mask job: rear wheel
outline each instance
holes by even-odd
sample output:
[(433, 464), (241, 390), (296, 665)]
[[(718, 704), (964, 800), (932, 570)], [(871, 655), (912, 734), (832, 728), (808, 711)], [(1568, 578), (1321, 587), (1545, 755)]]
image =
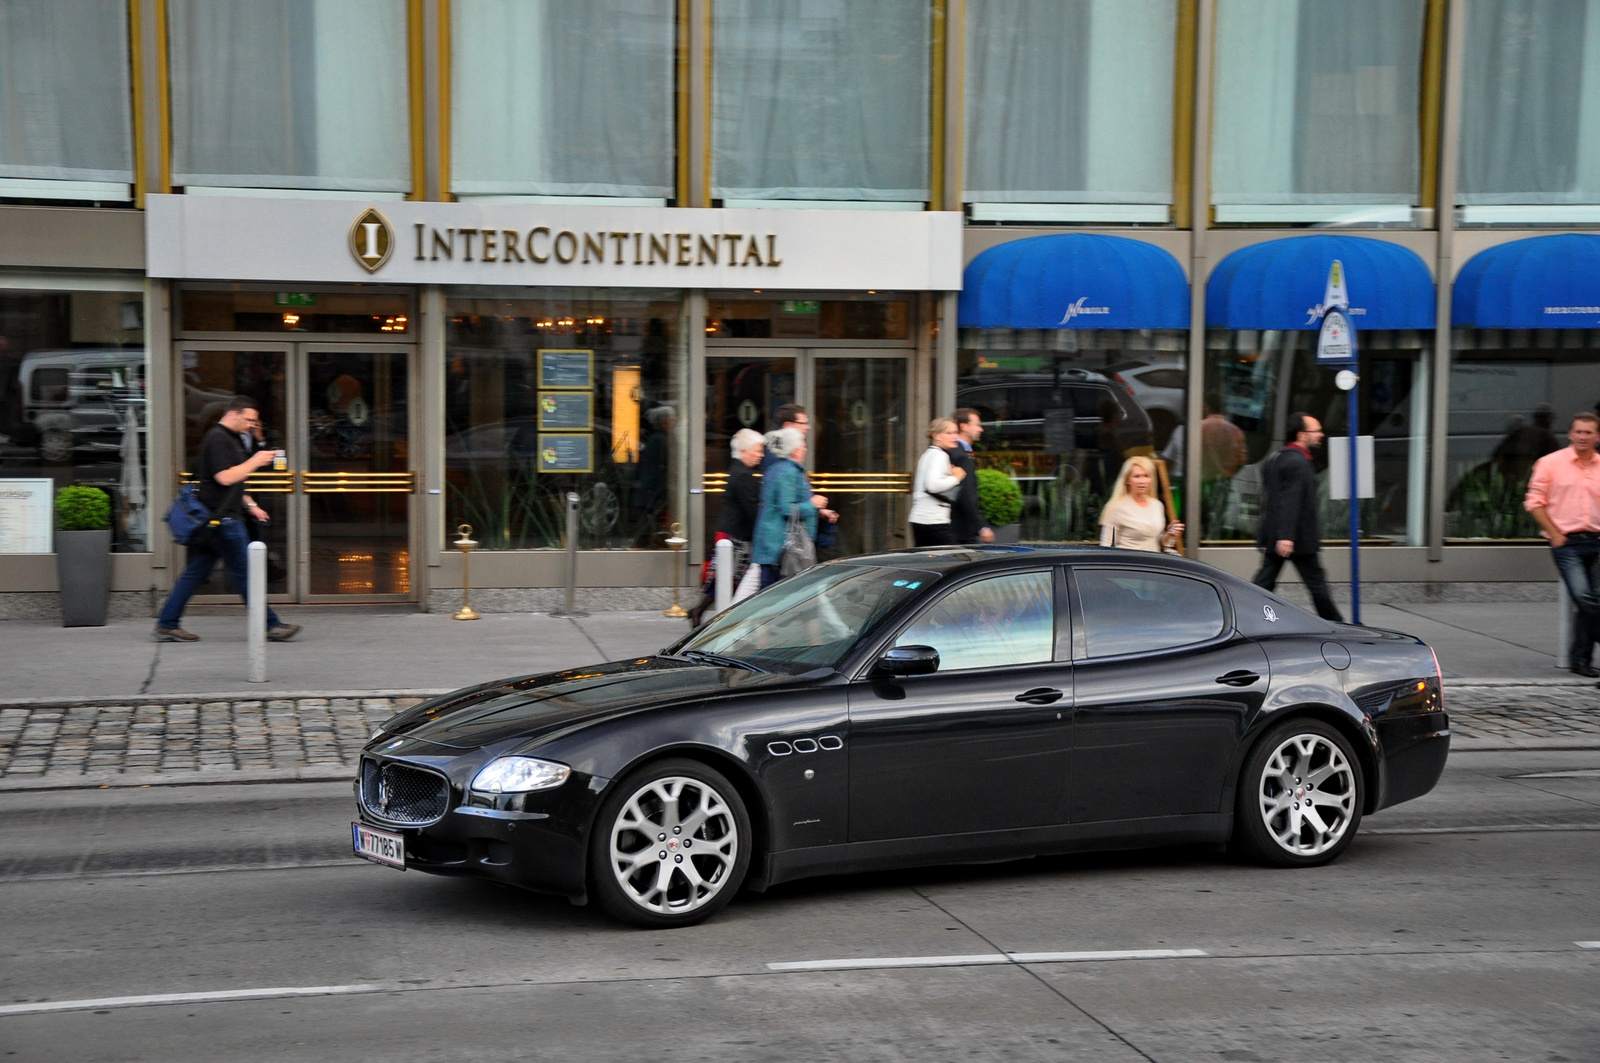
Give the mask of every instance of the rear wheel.
[(1248, 756), (1239, 781), (1235, 820), (1235, 840), (1244, 851), (1263, 862), (1282, 867), (1309, 867), (1330, 863), (1352, 842), (1361, 818), (1365, 784), (1352, 747), (1334, 727), (1313, 719), (1302, 718), (1285, 721), (1266, 734)]
[(729, 902), (742, 884), (749, 862), (752, 834), (747, 812), (736, 790), (721, 774), (694, 760), (672, 759), (645, 766), (622, 781), (601, 808), (591, 840), (591, 873), (595, 891), (605, 911), (620, 919), (649, 929), (690, 926), (712, 916)]

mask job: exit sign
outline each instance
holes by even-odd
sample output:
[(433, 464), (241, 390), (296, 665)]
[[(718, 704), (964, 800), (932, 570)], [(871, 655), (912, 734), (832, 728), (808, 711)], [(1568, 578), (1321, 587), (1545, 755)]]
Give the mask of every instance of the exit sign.
[(309, 292), (275, 292), (274, 297), (274, 305), (288, 307), (313, 307), (316, 303), (316, 294)]
[(782, 312), (788, 314), (808, 314), (812, 315), (820, 313), (820, 301), (810, 300), (787, 300), (782, 303)]

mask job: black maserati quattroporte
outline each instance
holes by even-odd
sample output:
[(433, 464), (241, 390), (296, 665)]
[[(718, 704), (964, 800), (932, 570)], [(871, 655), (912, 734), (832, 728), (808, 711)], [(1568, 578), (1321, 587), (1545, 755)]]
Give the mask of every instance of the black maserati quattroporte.
[(382, 863), (433, 873), (476, 876), (600, 903), (613, 915), (650, 928), (689, 925), (718, 911), (737, 891), (820, 874), (1114, 848), (1227, 841), (1259, 861), (1300, 868), (1329, 862), (1352, 842), (1362, 815), (1427, 793), (1441, 776), (1450, 743), (1437, 663), (1428, 646), (1402, 633), (1333, 624), (1216, 569), (1175, 557), (1096, 549), (954, 548), (875, 555), (824, 564), (743, 601), (658, 655), (492, 682), (436, 698), (389, 719), (363, 751), (356, 785), (355, 852)]

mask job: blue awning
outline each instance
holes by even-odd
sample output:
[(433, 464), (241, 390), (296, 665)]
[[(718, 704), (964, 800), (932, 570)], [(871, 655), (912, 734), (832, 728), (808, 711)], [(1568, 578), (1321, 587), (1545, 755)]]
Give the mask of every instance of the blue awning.
[(1189, 290), (1186, 276), (1176, 257), (1154, 244), (1123, 237), (1083, 233), (1063, 233), (1026, 238), (999, 245), (981, 253), (966, 267), (958, 317), (961, 327), (1052, 329), (1187, 329), (1190, 321)]
[(1206, 296), (1206, 325), (1236, 329), (1311, 330), (1319, 328), (1327, 279), (1332, 261), (1339, 260), (1344, 266), (1353, 324), (1357, 330), (1388, 329), (1433, 329), (1436, 319), (1435, 285), (1423, 259), (1402, 245), (1370, 238), (1336, 235), (1307, 235), (1270, 241), (1243, 248), (1222, 259), (1209, 278)]
[(1454, 284), (1452, 318), (1454, 325), (1485, 328), (1600, 328), (1600, 234), (1554, 234), (1517, 240), (1486, 249), (1466, 262)]

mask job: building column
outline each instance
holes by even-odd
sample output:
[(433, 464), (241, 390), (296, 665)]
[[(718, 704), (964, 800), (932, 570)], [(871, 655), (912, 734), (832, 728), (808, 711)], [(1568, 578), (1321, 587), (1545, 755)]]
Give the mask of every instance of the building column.
[(1444, 517), (1447, 480), (1452, 305), (1454, 266), (1455, 205), (1459, 151), (1466, 13), (1465, 4), (1449, 4), (1444, 72), (1445, 77), (1438, 166), (1436, 289), (1436, 325), (1431, 377), (1432, 393), (1429, 439), (1428, 514), (1426, 537), (1429, 562), (1443, 561)]
[(1209, 266), (1205, 236), (1209, 221), (1209, 164), (1215, 0), (1199, 0), (1196, 17), (1194, 78), (1193, 139), (1190, 186), (1191, 246), (1189, 268), (1191, 315), (1185, 421), (1183, 516), (1185, 525), (1185, 547), (1189, 556), (1197, 556), (1201, 539), (1201, 428), (1205, 375), (1205, 297)]

